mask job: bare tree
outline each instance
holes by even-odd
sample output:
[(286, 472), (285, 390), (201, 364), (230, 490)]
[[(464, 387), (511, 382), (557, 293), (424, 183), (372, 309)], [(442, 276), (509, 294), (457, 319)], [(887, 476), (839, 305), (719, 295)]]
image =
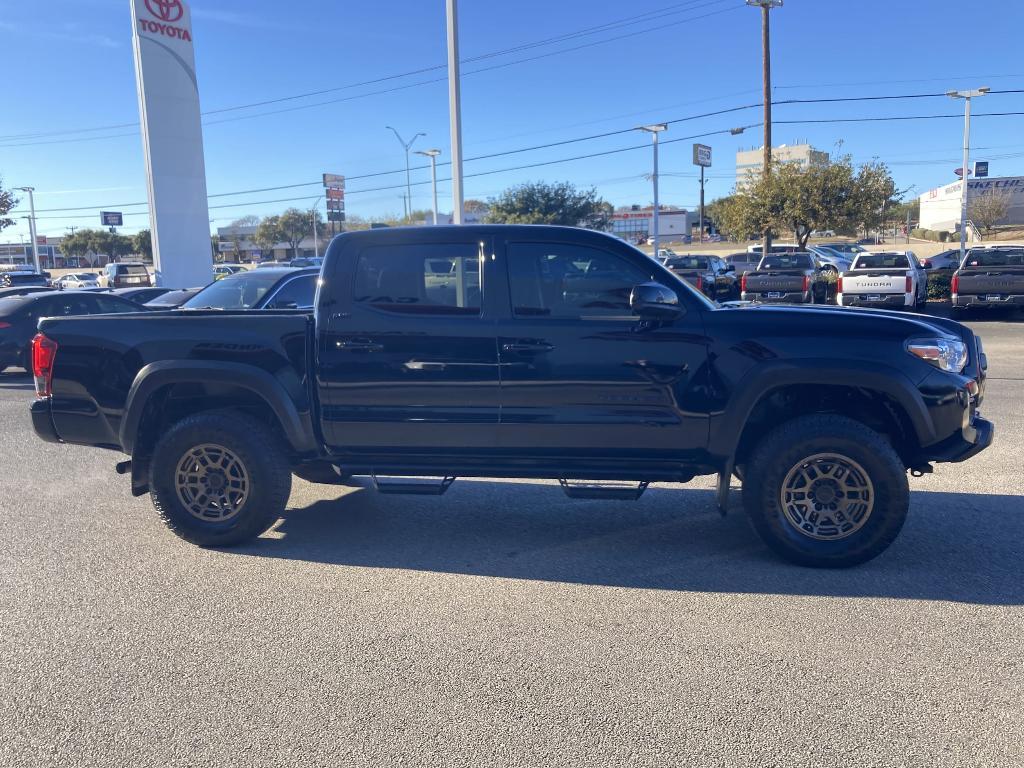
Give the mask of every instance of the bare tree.
[(1011, 202), (1010, 195), (1003, 191), (992, 190), (978, 196), (969, 201), (968, 212), (970, 220), (977, 226), (987, 232), (992, 230), (997, 224), (1007, 216)]

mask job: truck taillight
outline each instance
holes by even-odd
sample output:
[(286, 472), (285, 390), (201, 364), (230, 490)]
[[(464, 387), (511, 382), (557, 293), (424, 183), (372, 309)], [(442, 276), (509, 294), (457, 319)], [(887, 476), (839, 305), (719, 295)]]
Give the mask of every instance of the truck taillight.
[(959, 294), (959, 282), (960, 278), (958, 274), (954, 274), (951, 280), (951, 294)]
[(906, 277), (905, 286), (905, 292), (909, 294), (913, 291), (913, 280), (909, 273)]
[(10, 323), (4, 321), (0, 321), (0, 329), (4, 329), (12, 327)]
[(837, 293), (842, 293), (843, 291), (843, 278), (840, 274), (837, 279)]
[(43, 398), (51, 396), (52, 386), (53, 366), (58, 347), (56, 342), (48, 338), (43, 333), (38, 333), (32, 340), (32, 367), (37, 397)]
[(810, 286), (810, 279), (808, 275), (804, 275), (803, 278), (802, 289), (805, 293), (809, 290)]
[(741, 291), (746, 293), (747, 289), (747, 276), (745, 272), (741, 277)]
[(698, 274), (696, 281), (696, 288), (698, 291), (703, 290), (703, 277), (699, 275)]

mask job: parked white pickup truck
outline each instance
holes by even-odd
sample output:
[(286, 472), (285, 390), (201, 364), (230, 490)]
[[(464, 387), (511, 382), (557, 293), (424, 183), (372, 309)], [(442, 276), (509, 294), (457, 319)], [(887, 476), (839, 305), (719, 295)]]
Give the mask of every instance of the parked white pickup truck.
[(884, 251), (857, 254), (849, 270), (839, 275), (837, 289), (837, 303), (841, 306), (861, 306), (921, 308), (927, 301), (927, 273), (912, 251)]

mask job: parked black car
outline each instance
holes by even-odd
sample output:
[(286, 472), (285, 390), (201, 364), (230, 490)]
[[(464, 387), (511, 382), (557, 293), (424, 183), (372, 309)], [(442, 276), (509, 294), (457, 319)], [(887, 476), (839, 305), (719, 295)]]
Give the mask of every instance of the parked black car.
[(727, 264), (719, 257), (712, 255), (692, 255), (672, 256), (665, 260), (664, 265), (710, 298), (721, 301), (738, 300), (740, 296), (739, 283), (734, 266)]
[(41, 285), (30, 285), (23, 286), (0, 288), (0, 298), (11, 296), (22, 296), (36, 293), (52, 291), (56, 289), (49, 286)]
[[(685, 482), (698, 475), (718, 474), (718, 504), (725, 510), (732, 474), (742, 477), (744, 508), (768, 546), (799, 564), (834, 567), (864, 562), (885, 550), (901, 530), (910, 504), (907, 471), (930, 472), (930, 462), (964, 461), (990, 445), (994, 427), (977, 412), (983, 396), (986, 362), (976, 334), (955, 320), (836, 308), (717, 305), (644, 253), (609, 235), (571, 227), (442, 226), (374, 230), (341, 234), (330, 243), (314, 312), (222, 310), (43, 320), (33, 350), (38, 399), (31, 408), (34, 429), (45, 440), (114, 448), (129, 457), (120, 464), (136, 494), (150, 492), (161, 517), (175, 534), (202, 546), (227, 546), (252, 539), (277, 521), (289, 497), (291, 474), (332, 484), (348, 473), (372, 476), (380, 493), (441, 494), (457, 476), (557, 478), (574, 498), (636, 499), (651, 481)], [(443, 477), (434, 484), (386, 478)], [(629, 490), (601, 482), (635, 481)]]
[(8, 271), (0, 271), (0, 288), (25, 287), (49, 287), (50, 284), (47, 275), (33, 271), (25, 270), (10, 270)]
[(109, 293), (139, 304), (144, 304), (165, 294), (172, 290), (172, 288), (151, 286), (144, 287), (116, 288), (108, 291)]
[(48, 291), (19, 296), (0, 297), (0, 371), (13, 365), (29, 369), (31, 342), (36, 333), (39, 320), (44, 317), (59, 317), (75, 315), (112, 314), (144, 311), (140, 305), (109, 294), (67, 290), (63, 291)]
[(201, 291), (201, 288), (191, 288), (189, 289), (177, 289), (168, 291), (149, 301), (145, 302), (144, 306), (148, 309), (155, 310), (160, 310), (173, 309), (179, 307)]
[(954, 311), (997, 308), (1024, 309), (1024, 246), (1010, 246), (1004, 247), (990, 246), (981, 248), (973, 248), (968, 251), (961, 267), (954, 274), (951, 282), (952, 304)]
[(182, 309), (218, 309), (225, 310), (248, 309), (312, 309), (320, 268), (298, 269), (287, 267), (267, 267), (237, 273), (211, 283), (181, 305)]

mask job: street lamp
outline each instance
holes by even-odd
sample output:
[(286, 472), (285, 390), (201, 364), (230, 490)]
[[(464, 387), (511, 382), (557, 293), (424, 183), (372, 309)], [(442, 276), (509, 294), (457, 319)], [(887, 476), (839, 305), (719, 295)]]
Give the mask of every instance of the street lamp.
[(963, 156), (961, 174), (962, 181), (961, 194), (960, 229), (960, 260), (964, 260), (966, 248), (966, 227), (968, 212), (968, 173), (970, 129), (971, 103), (972, 98), (983, 96), (990, 91), (990, 87), (983, 87), (973, 90), (961, 91), (951, 90), (945, 94), (950, 97), (965, 100), (965, 124), (963, 138)]
[(36, 221), (34, 205), (34, 187), (25, 186), (15, 188), (16, 190), (25, 192), (29, 195), (30, 213), (30, 217), (22, 217), (29, 220), (30, 235), (35, 269), (38, 274), (41, 270), (36, 232)]
[[(772, 127), (771, 104), (772, 99), (770, 69), (770, 10), (783, 6), (783, 0), (746, 0), (746, 5), (761, 8), (762, 20), (763, 76), (764, 141), (763, 154), (763, 168), (762, 173), (766, 178), (770, 171), (772, 159), (771, 153), (772, 141), (771, 131)], [(766, 229), (764, 233), (762, 251), (763, 256), (768, 255), (771, 245), (771, 237), (770, 230)]]
[(421, 136), (426, 136), (426, 133), (419, 132), (415, 135), (406, 143), (396, 129), (390, 126), (385, 126), (394, 133), (399, 142), (403, 147), (405, 152), (406, 164), (407, 189), (406, 194), (406, 219), (411, 213), (411, 189), (409, 159), (409, 152), (411, 147), (417, 138)]
[(659, 196), (658, 173), (658, 138), (660, 133), (668, 129), (668, 123), (660, 123), (637, 127), (637, 129), (651, 134), (653, 147), (653, 172), (651, 177), (653, 184), (653, 203), (654, 257), (658, 258), (660, 242), (659, 221)]
[(433, 206), (433, 223), (436, 227), (438, 223), (438, 205), (437, 192), (436, 169), (436, 157), (441, 154), (441, 150), (437, 149), (430, 149), (422, 151), (416, 151), (416, 154), (430, 158), (431, 166), (431, 175)]

